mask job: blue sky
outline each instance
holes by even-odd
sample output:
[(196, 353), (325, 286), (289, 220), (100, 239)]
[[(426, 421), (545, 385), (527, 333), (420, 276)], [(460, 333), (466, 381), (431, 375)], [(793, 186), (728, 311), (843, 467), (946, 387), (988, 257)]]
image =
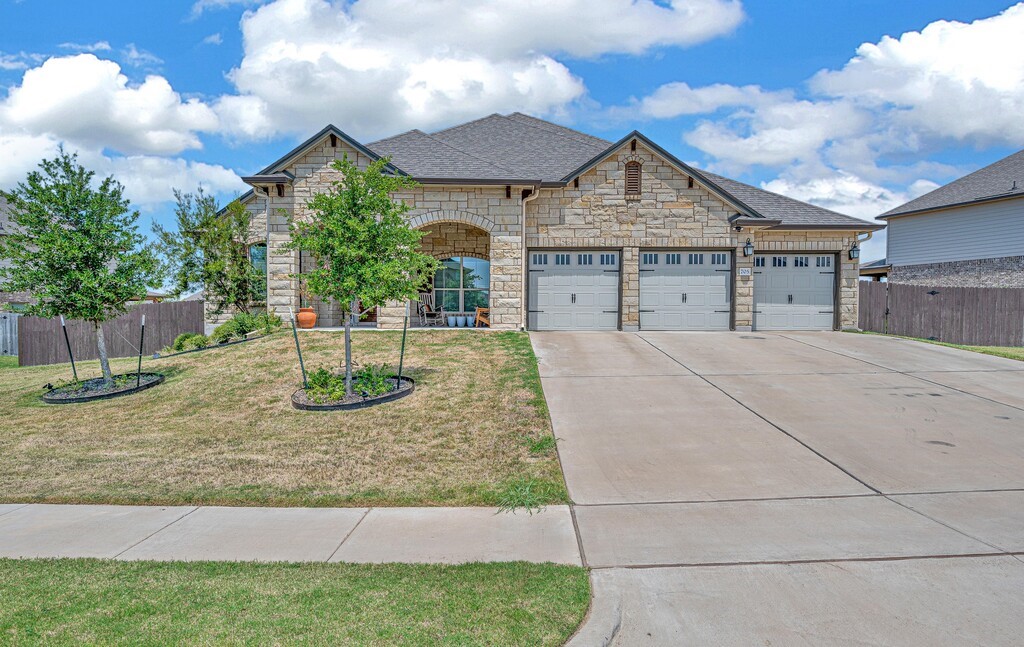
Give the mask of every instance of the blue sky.
[[(397, 0), (202, 0), (155, 2), (0, 0), (5, 31), (0, 44), (0, 147), (7, 161), (0, 173), (0, 187), (8, 188), (60, 144), (78, 151), (86, 164), (120, 178), (147, 223), (170, 218), (171, 188), (194, 189), (200, 182), (226, 200), (245, 188), (237, 177), (257, 170), (330, 121), (363, 142), (417, 127), (428, 131), (494, 112), (523, 111), (614, 140), (636, 127), (685, 160), (735, 178), (866, 219), (1024, 146), (1024, 47), (1024, 5), (986, 0), (909, 2), (854, 0), (848, 2), (741, 0), (492, 0), (470, 4), (456, 0), (402, 4)], [(884, 254), (883, 236), (865, 246), (866, 260)]]

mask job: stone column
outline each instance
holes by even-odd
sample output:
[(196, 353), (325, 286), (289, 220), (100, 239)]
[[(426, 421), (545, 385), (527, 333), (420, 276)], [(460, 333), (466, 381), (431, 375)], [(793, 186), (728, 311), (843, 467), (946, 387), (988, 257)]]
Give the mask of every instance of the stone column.
[(290, 198), (277, 198), (272, 191), (272, 195), (262, 197), (267, 205), (267, 277), (268, 283), (267, 310), (282, 317), (286, 321), (290, 319), (292, 309), (298, 310), (299, 304), (299, 292), (298, 281), (293, 276), (299, 273), (299, 252), (283, 248), (291, 239), (289, 230), (287, 213), (290, 206)]
[(626, 247), (622, 249), (621, 267), (622, 311), (621, 315), (622, 321), (622, 330), (628, 332), (634, 332), (639, 330), (639, 294), (640, 290), (639, 279), (640, 275), (639, 268), (639, 257), (640, 253), (638, 247)]
[(850, 260), (849, 251), (855, 239), (855, 236), (845, 238), (838, 259), (840, 273), (838, 279), (839, 296), (838, 300), (839, 310), (839, 329), (859, 329), (859, 260)]
[(514, 330), (519, 329), (523, 307), (522, 272), (523, 251), (521, 238), (518, 233), (506, 234), (492, 234), (490, 242), (490, 320), (492, 329)]
[[(734, 329), (739, 332), (748, 332), (752, 331), (754, 300), (753, 292), (754, 280), (754, 256), (745, 257), (742, 250), (747, 239), (740, 236), (744, 240), (736, 242), (734, 275), (735, 279), (734, 302)], [(746, 276), (742, 275), (746, 271)]]

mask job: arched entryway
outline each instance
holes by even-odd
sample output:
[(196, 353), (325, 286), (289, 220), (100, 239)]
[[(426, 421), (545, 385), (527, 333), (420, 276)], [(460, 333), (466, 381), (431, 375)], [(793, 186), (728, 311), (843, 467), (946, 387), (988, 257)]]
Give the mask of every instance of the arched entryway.
[[(432, 222), (419, 228), (426, 233), (420, 241), (421, 251), (439, 260), (442, 265), (432, 279), (429, 291), (420, 298), (435, 310), (443, 310), (447, 315), (475, 317), (478, 308), (488, 308), (490, 304), (491, 285), (490, 256), (491, 251), (490, 234), (482, 228), (462, 222)], [(424, 325), (425, 321), (418, 313), (419, 304), (414, 304), (414, 325)]]

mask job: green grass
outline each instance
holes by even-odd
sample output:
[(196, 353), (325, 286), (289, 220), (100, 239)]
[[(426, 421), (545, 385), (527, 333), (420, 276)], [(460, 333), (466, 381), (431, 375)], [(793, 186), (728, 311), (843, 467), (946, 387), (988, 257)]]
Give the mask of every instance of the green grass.
[[(553, 442), (551, 425), (532, 348), (526, 333), (434, 330), (410, 332), (403, 370), (417, 381), (415, 393), (399, 401), (356, 411), (308, 412), (293, 409), (289, 398), (302, 384), (291, 332), (278, 333), (239, 345), (154, 360), (144, 359), (143, 370), (165, 373), (167, 382), (147, 391), (120, 398), (77, 405), (44, 405), (40, 400), (43, 385), (71, 378), (70, 365), (0, 368), (0, 502), (302, 506), (496, 506), (508, 500), (509, 483), (532, 482), (531, 492), (543, 492), (542, 505), (567, 502), (568, 498)], [(397, 364), (401, 335), (398, 331), (361, 331), (353, 334), (354, 358), (359, 364)], [(341, 332), (309, 332), (300, 334), (307, 369), (340, 367), (344, 354)], [(82, 380), (98, 374), (97, 361), (86, 361), (77, 366)], [(114, 372), (134, 371), (135, 359), (113, 361)]]
[(178, 644), (256, 645), (275, 644), (356, 645), (561, 645), (571, 634), (586, 614), (590, 593), (586, 571), (580, 567), (520, 563), (444, 565), (399, 565), (114, 562), (106, 560), (0, 560), (0, 643), (64, 645), (95, 644), (155, 645)]
[(934, 340), (896, 335), (883, 335), (885, 334), (869, 331), (862, 331), (863, 334), (881, 335), (906, 339), (969, 351), (1016, 360), (1024, 361), (1024, 347), (980, 346), (972, 345), (956, 344)]
[(18, 358), (15, 356), (0, 356), (0, 370), (7, 369), (13, 369), (18, 367)]

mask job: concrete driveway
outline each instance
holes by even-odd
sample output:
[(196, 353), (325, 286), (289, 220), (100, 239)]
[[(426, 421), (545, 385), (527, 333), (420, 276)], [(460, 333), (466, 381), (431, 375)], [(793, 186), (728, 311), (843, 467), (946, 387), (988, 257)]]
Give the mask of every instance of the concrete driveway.
[(1024, 407), (1024, 363), (904, 340), (844, 333), (532, 333), (585, 562), (593, 571), (595, 606), (578, 644), (591, 644), (614, 635), (614, 645), (733, 644), (1018, 644), (1024, 625)]

